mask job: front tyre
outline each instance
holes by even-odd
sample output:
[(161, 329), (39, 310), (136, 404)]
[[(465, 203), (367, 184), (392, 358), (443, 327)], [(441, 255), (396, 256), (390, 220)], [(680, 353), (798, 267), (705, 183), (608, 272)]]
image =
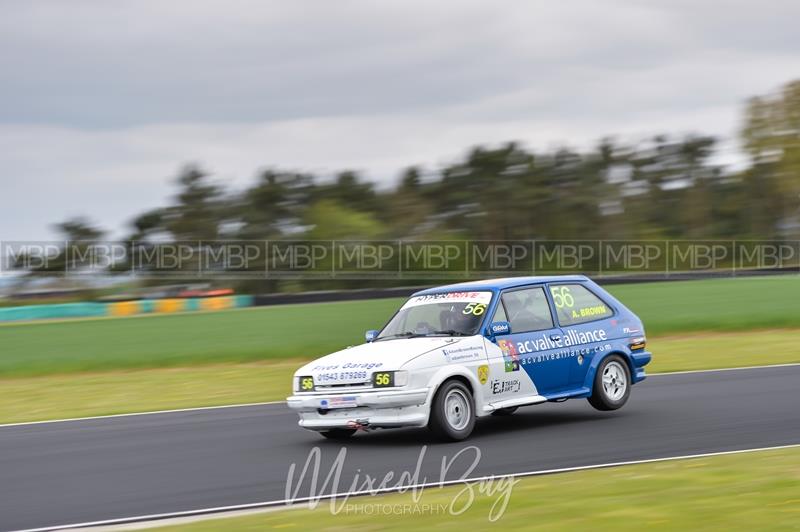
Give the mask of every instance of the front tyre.
[(347, 439), (356, 433), (356, 429), (350, 429), (336, 428), (325, 431), (321, 431), (320, 434), (324, 437), (328, 439), (337, 440), (343, 440)]
[(617, 355), (612, 355), (602, 361), (595, 376), (592, 394), (588, 399), (589, 403), (595, 408), (602, 411), (616, 410), (624, 405), (628, 400), (630, 393), (631, 381), (630, 372), (627, 364), (623, 358)]
[(438, 439), (445, 441), (460, 441), (466, 439), (474, 429), (476, 419), (473, 396), (469, 389), (462, 382), (455, 380), (449, 380), (442, 385), (434, 398), (430, 415), (429, 428)]

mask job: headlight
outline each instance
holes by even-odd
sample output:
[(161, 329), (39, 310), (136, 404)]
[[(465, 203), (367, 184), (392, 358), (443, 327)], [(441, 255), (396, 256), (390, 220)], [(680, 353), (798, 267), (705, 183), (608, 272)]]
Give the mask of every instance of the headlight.
[(401, 371), (396, 371), (374, 372), (372, 376), (372, 385), (376, 388), (381, 388), (403, 386), (408, 385), (408, 372), (400, 370)]
[(408, 371), (395, 371), (395, 386), (407, 386), (409, 379), (409, 375)]
[(307, 392), (314, 391), (315, 387), (313, 377), (309, 376), (295, 376), (293, 385), (295, 390), (299, 392)]

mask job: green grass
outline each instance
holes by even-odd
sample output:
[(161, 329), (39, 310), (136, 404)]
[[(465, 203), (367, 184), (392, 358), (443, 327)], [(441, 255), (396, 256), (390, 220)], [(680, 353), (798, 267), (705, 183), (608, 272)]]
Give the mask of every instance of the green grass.
[(0, 375), (24, 375), (172, 366), (202, 363), (241, 362), (295, 358), (313, 358), (352, 344), (363, 342), (364, 329), (380, 327), (398, 305), (398, 299), (362, 301), (266, 307), (249, 309), (169, 315), (58, 321), (53, 323), (38, 322), (0, 326)]
[[(0, 376), (34, 375), (234, 362), (312, 358), (362, 341), (365, 329), (380, 327), (400, 303), (399, 299), (374, 300), (281, 306), (219, 312), (2, 325), (0, 331)], [(650, 336), (695, 331), (738, 331), (769, 328), (800, 328), (800, 313), (796, 310), (800, 295), (800, 276), (758, 279), (734, 279), (611, 286), (610, 290), (642, 317)]]
[[(232, 363), (138, 370), (127, 370), (6, 378), (0, 380), (3, 392), (0, 396), (0, 423), (92, 416), (144, 411), (282, 400), (290, 393), (291, 374), (304, 362), (292, 360), (246, 363)], [(797, 347), (798, 331), (777, 330), (736, 333), (711, 333), (658, 337), (652, 340), (650, 347), (655, 354), (653, 362), (647, 368), (649, 373), (800, 362), (800, 351)]]
[(735, 331), (768, 328), (800, 328), (800, 314), (798, 304), (800, 300), (800, 276), (729, 279), (620, 285), (607, 287), (610, 292), (643, 319), (648, 335), (657, 335), (690, 331)]
[(793, 330), (768, 330), (741, 332), (715, 332), (694, 333), (655, 337), (648, 341), (648, 348), (653, 354), (653, 360), (646, 368), (649, 373), (708, 369), (729, 368), (790, 363), (800, 363), (800, 329)]
[[(328, 502), (314, 510), (297, 509), (210, 520), (159, 528), (163, 532), (259, 531), (276, 529), (297, 530), (434, 530), (438, 531), (491, 530), (767, 530), (797, 529), (800, 518), (800, 448), (791, 448), (750, 453), (644, 464), (520, 479), (513, 487), (505, 513), (495, 522), (489, 522), (488, 516), (499, 495), (484, 495), (474, 486), (475, 499), (461, 515), (427, 512), (385, 516), (378, 513), (416, 504), (410, 493), (350, 499), (335, 516)], [(467, 500), (464, 485), (423, 492), (417, 504), (448, 507), (455, 498), (457, 506)]]
[(0, 380), (3, 392), (0, 396), (0, 423), (11, 423), (107, 415), (137, 412), (261, 402), (285, 399), (291, 393), (291, 375), (303, 362), (293, 360), (254, 363), (220, 364), (182, 367), (10, 378)]

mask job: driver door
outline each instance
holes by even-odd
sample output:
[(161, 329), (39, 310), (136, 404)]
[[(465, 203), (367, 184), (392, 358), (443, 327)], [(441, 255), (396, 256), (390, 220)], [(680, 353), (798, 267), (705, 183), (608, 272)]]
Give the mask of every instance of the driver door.
[(497, 342), (503, 357), (502, 367), (496, 360), (492, 373), (496, 375), (501, 370), (506, 377), (516, 375), (523, 376), (521, 388), (528, 394), (539, 395), (555, 392), (568, 386), (569, 368), (567, 359), (563, 355), (562, 330), (554, 324), (551, 306), (543, 286), (532, 286), (503, 292), (493, 321), (508, 321), (511, 326), (511, 334), (497, 338)]

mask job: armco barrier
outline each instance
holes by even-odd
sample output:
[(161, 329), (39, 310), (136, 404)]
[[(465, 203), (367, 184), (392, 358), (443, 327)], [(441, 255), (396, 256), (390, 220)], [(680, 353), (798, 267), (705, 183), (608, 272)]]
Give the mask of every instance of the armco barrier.
[(138, 300), (107, 303), (95, 302), (88, 302), (12, 307), (0, 309), (0, 322), (28, 321), (51, 319), (106, 317), (122, 317), (142, 314), (187, 312), (205, 310), (221, 310), (246, 307), (253, 305), (253, 297), (248, 295), (234, 295), (217, 297), (201, 298)]

